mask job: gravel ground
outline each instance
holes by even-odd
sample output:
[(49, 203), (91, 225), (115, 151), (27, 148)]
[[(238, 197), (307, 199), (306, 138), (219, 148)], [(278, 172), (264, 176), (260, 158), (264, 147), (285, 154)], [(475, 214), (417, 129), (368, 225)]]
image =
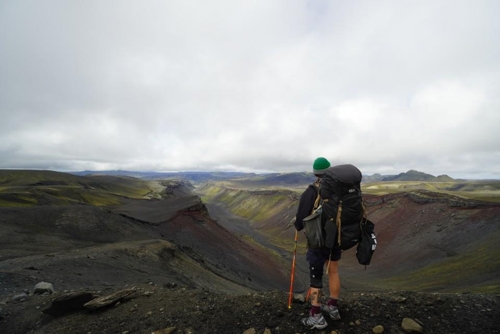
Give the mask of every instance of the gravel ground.
[(423, 333), (500, 333), (499, 321), (500, 315), (499, 305), (500, 296), (476, 294), (447, 294), (404, 292), (376, 293), (344, 293), (339, 304), (342, 319), (335, 322), (326, 318), (330, 325), (324, 330), (310, 330), (299, 323), (300, 318), (308, 315), (309, 305), (295, 300), (290, 310), (287, 306), (287, 293), (279, 291), (233, 295), (214, 294), (204, 290), (167, 285), (161, 286), (143, 284), (135, 287), (136, 291), (131, 299), (115, 303), (106, 308), (92, 312), (83, 310), (57, 317), (42, 313), (58, 295), (30, 295), (26, 301), (10, 301), (0, 307), (0, 333), (22, 334), (93, 333), (166, 333), (335, 333), (371, 333), (376, 326), (382, 326), (385, 333), (406, 333), (401, 324), (406, 317), (421, 325)]

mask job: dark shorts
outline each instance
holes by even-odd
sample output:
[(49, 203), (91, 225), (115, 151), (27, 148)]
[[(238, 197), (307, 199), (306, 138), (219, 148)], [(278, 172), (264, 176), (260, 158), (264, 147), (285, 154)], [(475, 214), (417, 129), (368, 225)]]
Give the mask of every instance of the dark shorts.
[(318, 265), (324, 265), (324, 263), (330, 259), (332, 261), (337, 261), (341, 259), (341, 252), (340, 248), (335, 247), (331, 249), (327, 248), (313, 249), (307, 249), (306, 260), (311, 264)]
[(324, 268), (325, 263), (330, 259), (332, 261), (336, 261), (340, 260), (341, 256), (341, 252), (340, 248), (335, 248), (335, 247), (331, 249), (327, 248), (315, 249), (308, 249), (306, 256), (306, 259), (309, 263), (310, 282), (310, 286), (316, 288), (320, 289), (323, 287), (322, 280)]

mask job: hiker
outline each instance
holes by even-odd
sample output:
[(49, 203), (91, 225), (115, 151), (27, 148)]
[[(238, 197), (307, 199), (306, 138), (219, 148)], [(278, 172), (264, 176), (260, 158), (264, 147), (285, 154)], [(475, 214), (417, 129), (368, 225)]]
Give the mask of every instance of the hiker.
[[(324, 311), (329, 314), (330, 318), (334, 320), (339, 320), (340, 316), (337, 303), (340, 291), (340, 281), (338, 271), (338, 262), (341, 257), (341, 249), (338, 247), (312, 249), (308, 247), (306, 258), (309, 264), (310, 278), (310, 294), (311, 308), (308, 317), (301, 319), (302, 324), (317, 329), (323, 329), (328, 325), (321, 312)], [(330, 162), (324, 157), (318, 157), (313, 164), (313, 173), (317, 177), (316, 181), (305, 190), (301, 196), (294, 224), (298, 232), (304, 229), (303, 219), (310, 215), (319, 203), (318, 188), (322, 177), (325, 172), (330, 166)], [(329, 290), (330, 296), (326, 304), (322, 304), (320, 300), (323, 286), (322, 282), (324, 266), (327, 265)]]

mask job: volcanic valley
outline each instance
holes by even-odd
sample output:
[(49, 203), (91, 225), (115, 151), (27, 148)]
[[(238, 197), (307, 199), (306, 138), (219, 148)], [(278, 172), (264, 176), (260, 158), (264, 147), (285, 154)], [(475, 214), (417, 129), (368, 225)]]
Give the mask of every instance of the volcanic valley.
[(290, 226), (302, 191), (315, 178), (306, 173), (268, 175), (264, 177), (252, 175), (118, 175), (94, 174), (78, 175), (48, 171), (0, 170), (0, 334), (106, 333), (129, 334), (245, 333), (338, 333), (500, 333), (500, 181), (477, 182), (458, 180), (373, 180), (363, 183), (364, 200), (370, 218), (376, 225), (378, 244), (370, 266), (358, 265), (354, 249), (343, 252), (340, 264), (342, 288), (339, 306), (342, 319), (334, 322), (327, 317), (328, 327), (320, 331), (304, 327), (299, 321), (308, 314), (309, 306), (305, 299), (308, 287), (308, 269), (305, 260), (305, 237), (299, 233), (292, 305), (288, 306), (295, 229)]

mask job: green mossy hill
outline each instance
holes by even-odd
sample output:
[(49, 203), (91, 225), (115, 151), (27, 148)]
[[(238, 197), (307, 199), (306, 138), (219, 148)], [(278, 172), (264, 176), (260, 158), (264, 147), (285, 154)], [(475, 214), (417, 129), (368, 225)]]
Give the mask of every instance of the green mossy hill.
[(78, 176), (66, 173), (50, 171), (24, 170), (0, 170), (0, 206), (58, 205), (79, 204), (87, 204), (99, 206), (114, 205), (119, 204), (121, 198), (144, 198), (156, 191), (151, 186), (150, 181), (145, 181), (130, 177), (98, 175), (88, 176)]
[(431, 181), (396, 181), (380, 181), (364, 183), (362, 186), (363, 193), (367, 194), (380, 195), (417, 191), (429, 191), (445, 195), (458, 197), (477, 201), (500, 202), (500, 180), (463, 181), (445, 181), (441, 182)]
[(301, 173), (276, 173), (256, 175), (246, 178), (242, 178), (231, 181), (233, 185), (236, 186), (267, 188), (267, 189), (272, 188), (274, 189), (279, 188), (297, 188), (295, 187), (305, 188), (307, 185), (312, 183), (316, 179), (312, 173), (307, 173), (303, 172)]
[(222, 185), (212, 184), (208, 184), (196, 190), (202, 195), (202, 200), (209, 202), (215, 202), (222, 203), (228, 207), (232, 213), (253, 222), (261, 222), (282, 212), (288, 211), (290, 207), (296, 207), (300, 193), (288, 190), (247, 190), (230, 188)]
[(48, 185), (64, 185), (79, 184), (84, 178), (65, 173), (45, 170), (0, 170), (0, 187), (9, 186), (25, 186)]

